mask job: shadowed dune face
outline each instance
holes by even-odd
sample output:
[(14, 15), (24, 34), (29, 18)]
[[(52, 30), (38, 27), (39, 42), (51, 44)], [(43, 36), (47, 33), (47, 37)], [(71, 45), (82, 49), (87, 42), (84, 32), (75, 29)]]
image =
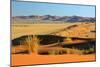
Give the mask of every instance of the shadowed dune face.
[[(39, 49), (39, 54), (44, 54), (42, 55), (49, 54), (48, 52), (51, 51), (58, 51), (58, 48), (60, 52), (59, 53), (59, 54), (64, 53), (65, 55), (66, 51), (66, 48), (70, 49), (74, 49), (73, 48), (75, 49), (82, 50), (90, 50), (88, 49), (93, 48), (94, 50), (94, 51), (90, 52), (92, 53), (95, 53), (95, 45), (96, 42), (94, 41), (96, 40), (90, 39), (85, 38), (87, 39), (84, 38), (71, 38), (72, 42), (71, 43), (65, 42), (66, 37), (57, 36), (51, 35), (37, 35), (37, 38), (40, 40), (39, 45), (41, 47), (37, 48)], [(18, 38), (17, 38), (13, 40), (12, 41), (12, 47), (14, 48), (18, 48), (16, 50), (18, 51), (13, 54), (22, 54), (29, 53), (27, 49), (27, 47), (24, 43), (23, 45), (21, 44), (20, 46), (20, 42), (24, 42), (26, 38), (27, 40), (28, 36), (23, 36)], [(33, 37), (33, 35), (28, 35), (31, 37)], [(75, 41), (77, 43), (72, 43)], [(78, 39), (79, 42), (77, 42)], [(82, 41), (84, 42), (81, 42)]]
[[(38, 37), (41, 41), (40, 42), (41, 45), (46, 45), (54, 43), (57, 43), (58, 41), (63, 42), (63, 41), (65, 37), (56, 36), (52, 35), (37, 35), (37, 39)], [(25, 40), (25, 38), (26, 40), (28, 36), (23, 36), (12, 40), (12, 44), (14, 44), (11, 46), (15, 46), (20, 44), (20, 42), (24, 42)], [(30, 37), (33, 37), (33, 35), (30, 35)]]
[(65, 45), (67, 44), (63, 45), (64, 48), (68, 47), (66, 48), (73, 48), (71, 47), (77, 48), (81, 50), (82, 49), (88, 49), (94, 46), (95, 46), (96, 42), (97, 41), (90, 41), (92, 40), (82, 43), (75, 44)]
[[(66, 37), (57, 36), (53, 35), (37, 35), (37, 37), (40, 41), (40, 45), (46, 45), (55, 43), (60, 42), (64, 42), (64, 39), (66, 39)], [(22, 36), (22, 37), (17, 38), (12, 40), (12, 44), (14, 44), (11, 46), (15, 46), (20, 44), (20, 42), (24, 42), (26, 38), (27, 40), (28, 36)], [(72, 41), (79, 40), (83, 40), (87, 42), (90, 42), (91, 40), (92, 39), (82, 38), (76, 38), (74, 37), (70, 39), (74, 40)], [(33, 37), (33, 35), (28, 35), (31, 37)], [(77, 44), (77, 43), (76, 42), (76, 44)]]

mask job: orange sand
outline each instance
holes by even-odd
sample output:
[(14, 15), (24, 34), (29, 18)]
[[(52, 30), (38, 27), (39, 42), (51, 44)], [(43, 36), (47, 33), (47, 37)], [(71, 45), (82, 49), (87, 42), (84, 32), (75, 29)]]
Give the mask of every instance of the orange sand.
[(42, 64), (55, 63), (69, 62), (76, 62), (89, 61), (95, 61), (96, 59), (95, 58), (95, 54), (87, 55), (80, 55), (72, 54), (58, 55), (42, 55), (28, 54), (12, 54), (12, 66), (17, 66), (26, 65), (30, 65), (34, 64), (32, 65), (37, 64)]

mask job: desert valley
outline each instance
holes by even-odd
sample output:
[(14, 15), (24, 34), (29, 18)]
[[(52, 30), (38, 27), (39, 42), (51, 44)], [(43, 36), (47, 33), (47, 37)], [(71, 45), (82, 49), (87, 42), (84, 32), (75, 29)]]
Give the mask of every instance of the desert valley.
[(12, 66), (28, 65), (39, 64), (47, 64), (58, 63), (75, 62), (93, 61), (97, 60), (96, 59), (95, 57), (96, 49), (95, 51), (96, 41), (96, 27), (95, 18), (88, 17), (72, 16), (66, 16), (62, 17), (56, 16), (47, 15), (43, 16), (37, 16), (31, 15), (33, 16), (20, 16), (12, 17), (12, 24), (11, 31), (12, 35), (11, 36), (12, 42), (12, 46), (11, 53), (12, 53), (11, 57), (12, 62)]

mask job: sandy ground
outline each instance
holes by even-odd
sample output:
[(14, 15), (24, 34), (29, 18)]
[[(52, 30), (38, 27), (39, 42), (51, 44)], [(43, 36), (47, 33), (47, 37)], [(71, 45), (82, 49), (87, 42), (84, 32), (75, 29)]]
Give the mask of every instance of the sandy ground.
[[(95, 38), (95, 36), (96, 34), (89, 31), (95, 30), (95, 23), (83, 23), (79, 22), (81, 23), (78, 22), (76, 23), (65, 23), (59, 24), (61, 23), (57, 24), (45, 24), (47, 23), (41, 24), (12, 24), (12, 39), (14, 39), (21, 36), (28, 35), (40, 35), (49, 34), (55, 32), (57, 32), (51, 35), (55, 35), (67, 37), (74, 37), (89, 38)], [(72, 26), (73, 25), (79, 25), (76, 27), (74, 27), (70, 29), (66, 29), (63, 31), (61, 31), (61, 30), (70, 26)]]
[(77, 62), (90, 61), (95, 61), (95, 54), (87, 55), (80, 55), (72, 54), (58, 55), (42, 55), (28, 54), (12, 54), (12, 61), (11, 59), (12, 63), (12, 66), (16, 66), (27, 65), (31, 65), (40, 64), (44, 64), (57, 63), (70, 62)]
[[(28, 65), (42, 64), (55, 63), (71, 62), (76, 62), (91, 61), (95, 61), (95, 54), (85, 55), (70, 54), (60, 55), (44, 55), (28, 54), (12, 54), (12, 55), (11, 59), (12, 57), (11, 63), (12, 61), (12, 66)], [(22, 25), (24, 24), (20, 25), (16, 25), (16, 23), (13, 27), (12, 25), (12, 39), (25, 35), (36, 34), (47, 34), (53, 32), (59, 31), (61, 29), (65, 28), (69, 26), (74, 25), (73, 23), (70, 23), (66, 24), (34, 24), (24, 25), (26, 24)], [(68, 37), (66, 36), (74, 37), (72, 36), (76, 37), (74, 36), (78, 37), (76, 36), (81, 37), (85, 37), (86, 35), (86, 38), (95, 38), (95, 33), (90, 33), (91, 30), (95, 30), (95, 23), (90, 23), (92, 24), (88, 23), (90, 24), (82, 24), (75, 28), (75, 27), (68, 30), (66, 30), (58, 32), (55, 34), (54, 35), (64, 36)], [(79, 24), (81, 23), (77, 23), (75, 24)]]
[(56, 32), (54, 35), (62, 36), (67, 37), (73, 37), (86, 38), (94, 38), (95, 40), (96, 36), (96, 33), (94, 32), (94, 33), (90, 31), (96, 31), (95, 30), (95, 23), (80, 23), (82, 24), (78, 24), (78, 26), (70, 28), (71, 29), (66, 29), (62, 31)]
[(12, 39), (22, 36), (27, 35), (35, 35), (44, 34), (42, 35), (47, 34), (54, 32), (59, 31), (59, 30), (67, 27), (75, 24), (81, 24), (79, 23), (64, 23), (60, 24), (62, 23), (56, 24), (49, 24), (43, 23), (45, 24), (41, 23), (43, 24), (12, 24)]

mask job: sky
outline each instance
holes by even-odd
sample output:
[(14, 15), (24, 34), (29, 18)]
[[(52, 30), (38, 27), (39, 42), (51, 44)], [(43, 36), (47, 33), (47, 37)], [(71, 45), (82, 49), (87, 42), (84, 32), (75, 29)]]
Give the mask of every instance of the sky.
[(87, 17), (95, 17), (95, 6), (89, 6), (77, 5), (65, 4), (61, 4), (47, 3), (33, 2), (25, 2), (17, 1), (13, 1), (12, 4), (12, 16), (22, 16), (37, 15), (46, 15), (61, 16), (74, 16), (72, 15)]

